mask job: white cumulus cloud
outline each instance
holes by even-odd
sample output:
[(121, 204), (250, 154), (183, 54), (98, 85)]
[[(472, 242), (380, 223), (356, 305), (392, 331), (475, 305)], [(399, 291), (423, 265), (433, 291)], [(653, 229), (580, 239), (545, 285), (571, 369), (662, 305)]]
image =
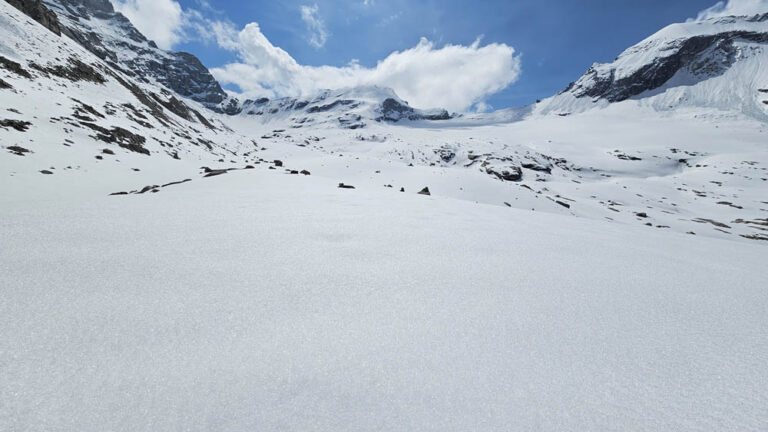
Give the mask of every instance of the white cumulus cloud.
[(714, 18), (728, 16), (751, 16), (759, 14), (768, 13), (768, 0), (730, 0), (719, 2), (713, 6), (702, 11), (698, 15), (694, 20), (699, 21)]
[(247, 97), (307, 96), (323, 89), (334, 89), (367, 85), (375, 85), (392, 88), (398, 95), (416, 107), (423, 108), (440, 107), (455, 111), (464, 111), (507, 87), (517, 79), (520, 73), (520, 60), (511, 46), (497, 43), (482, 45), (479, 39), (471, 45), (447, 45), (440, 47), (424, 38), (415, 46), (407, 50), (393, 52), (374, 67), (364, 67), (355, 62), (342, 67), (301, 65), (287, 52), (271, 43), (261, 30), (257, 23), (251, 23), (235, 36), (231, 32), (222, 47), (237, 51), (240, 61), (211, 70), (215, 77), (223, 83), (237, 85)]
[(137, 29), (149, 39), (154, 41), (160, 48), (169, 49), (184, 39), (184, 30), (185, 20), (183, 11), (179, 3), (173, 0), (113, 0), (114, 7), (131, 21)]

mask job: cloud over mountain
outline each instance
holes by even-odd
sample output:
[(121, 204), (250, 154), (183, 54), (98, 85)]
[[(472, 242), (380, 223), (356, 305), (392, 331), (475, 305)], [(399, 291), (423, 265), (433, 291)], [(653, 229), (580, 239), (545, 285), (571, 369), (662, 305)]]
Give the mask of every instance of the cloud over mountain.
[[(195, 9), (183, 9), (176, 0), (113, 0), (116, 9), (125, 14), (139, 30), (163, 48), (170, 49), (179, 43), (191, 40), (215, 40), (218, 46), (237, 55), (238, 61), (210, 70), (220, 82), (236, 86), (247, 97), (306, 96), (323, 89), (333, 89), (369, 85), (389, 87), (415, 107), (424, 108), (439, 107), (454, 111), (464, 111), (474, 107), (485, 107), (484, 102), (488, 97), (504, 89), (517, 80), (520, 73), (520, 58), (512, 47), (502, 43), (481, 44), (480, 38), (470, 45), (439, 45), (425, 38), (409, 49), (393, 52), (373, 66), (366, 67), (354, 60), (343, 66), (310, 66), (300, 64), (287, 52), (270, 41), (255, 21), (238, 31), (228, 20), (212, 19)], [(319, 15), (319, 8), (314, 5), (300, 7), (300, 17), (308, 32), (308, 42), (316, 48), (324, 46), (329, 33)]]
[(494, 43), (482, 45), (479, 39), (467, 46), (450, 44), (440, 47), (423, 37), (415, 47), (401, 51), (395, 51), (372, 67), (365, 67), (354, 61), (345, 66), (308, 66), (299, 64), (290, 54), (270, 42), (257, 23), (251, 23), (238, 33), (231, 27), (227, 36), (218, 38), (221, 46), (237, 52), (240, 61), (211, 70), (215, 77), (223, 83), (237, 85), (247, 96), (261, 96), (306, 95), (325, 88), (340, 88), (364, 85), (375, 85), (392, 88), (414, 106), (422, 108), (441, 107), (456, 111), (463, 111), (513, 83), (520, 75), (520, 59), (510, 45)]
[(715, 5), (700, 12), (694, 20), (700, 21), (712, 18), (727, 16), (749, 16), (764, 13), (768, 13), (768, 0), (730, 0), (726, 1), (720, 1)]

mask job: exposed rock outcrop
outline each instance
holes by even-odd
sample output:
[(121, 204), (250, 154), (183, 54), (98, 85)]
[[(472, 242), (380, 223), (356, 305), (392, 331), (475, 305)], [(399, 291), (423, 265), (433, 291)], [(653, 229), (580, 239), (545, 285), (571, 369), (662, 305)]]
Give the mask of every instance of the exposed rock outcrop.
[(60, 36), (62, 32), (61, 27), (56, 14), (49, 9), (39, 0), (5, 0), (10, 4), (41, 24), (55, 34)]

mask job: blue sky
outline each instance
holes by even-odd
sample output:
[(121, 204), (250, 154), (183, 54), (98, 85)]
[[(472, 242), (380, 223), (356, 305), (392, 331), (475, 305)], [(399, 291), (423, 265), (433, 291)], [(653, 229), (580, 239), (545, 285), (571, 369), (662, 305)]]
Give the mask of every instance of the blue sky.
[[(579, 77), (592, 63), (610, 61), (623, 50), (671, 23), (684, 21), (713, 4), (714, 0), (580, 0), (515, 0), (501, 1), (433, 0), (417, 1), (395, 0), (352, 0), (348, 1), (304, 0), (263, 1), (259, 0), (207, 0), (207, 5), (200, 0), (178, 0), (182, 9), (199, 11), (206, 19), (227, 21), (238, 31), (251, 22), (257, 22), (261, 32), (273, 45), (282, 49), (301, 65), (316, 66), (328, 65), (342, 67), (355, 58), (362, 67), (373, 67), (393, 52), (411, 49), (425, 36), (438, 49), (446, 44), (469, 46), (481, 36), (481, 45), (498, 43), (514, 48), (521, 70), (515, 81), (505, 89), (483, 99), (495, 109), (523, 105), (551, 95)], [(207, 66), (214, 68), (238, 61), (242, 51), (223, 49), (216, 41), (187, 36), (173, 45), (173, 49), (189, 51), (199, 56)], [(313, 30), (302, 17), (302, 7), (310, 7), (313, 19), (321, 23), (322, 38), (318, 41), (317, 26)], [(451, 86), (447, 84), (444, 91), (451, 92)]]

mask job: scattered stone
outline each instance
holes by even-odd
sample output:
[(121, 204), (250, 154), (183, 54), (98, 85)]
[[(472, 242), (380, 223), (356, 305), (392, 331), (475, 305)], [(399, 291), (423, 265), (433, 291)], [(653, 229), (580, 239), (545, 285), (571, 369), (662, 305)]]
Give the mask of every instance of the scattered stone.
[(424, 195), (429, 196), (431, 195), (430, 191), (428, 187), (424, 187), (421, 191), (418, 192), (419, 195)]
[(115, 154), (112, 150), (108, 149), (103, 149), (102, 152), (104, 154), (113, 155)]
[(31, 153), (31, 150), (24, 148), (23, 147), (14, 145), (15, 146), (11, 146), (7, 147), (7, 151), (8, 149), (10, 153), (20, 156), (25, 156), (25, 153)]
[(400, 190), (400, 192), (405, 192), (405, 188), (403, 187), (401, 187)]
[(185, 180), (173, 182), (165, 184), (160, 187), (162, 187), (164, 188), (169, 186), (176, 185), (192, 181), (191, 179), (183, 179)]
[(731, 227), (721, 222), (715, 221), (710, 219), (702, 218), (696, 218), (691, 220), (694, 222), (699, 223), (708, 223), (713, 225), (717, 227), (731, 229)]
[(299, 172), (301, 173), (300, 174), (307, 176), (311, 175), (311, 173), (307, 170), (303, 170)]
[(103, 160), (103, 157), (101, 155), (97, 155), (94, 157), (98, 160)]
[(109, 196), (126, 195), (128, 195), (128, 192), (122, 191), (121, 192), (117, 192), (109, 194)]
[(648, 218), (649, 216), (644, 212), (639, 212), (635, 214), (637, 215), (636, 216), (640, 218)]
[(47, 175), (51, 175), (54, 173), (48, 170), (41, 170), (40, 173)]
[(552, 168), (548, 166), (545, 166), (533, 163), (525, 163), (521, 165), (523, 168), (539, 172), (544, 172), (548, 174), (552, 174), (551, 173)]
[(155, 192), (157, 192), (158, 185), (150, 185), (146, 186), (136, 193), (139, 194), (143, 194), (150, 191)]
[(625, 154), (621, 153), (617, 154), (615, 154), (616, 157), (621, 160), (632, 161), (641, 161), (642, 159), (638, 157)]
[(498, 171), (492, 168), (486, 168), (486, 173), (495, 176), (500, 179), (504, 181), (520, 181), (522, 178), (522, 172), (520, 167), (515, 167), (510, 168), (507, 170)]
[(211, 177), (225, 174), (229, 171), (226, 169), (209, 169), (205, 175), (203, 176), (206, 177)]
[(755, 225), (758, 227), (762, 227), (758, 229), (764, 229), (768, 230), (768, 218), (762, 218), (764, 219), (747, 220), (741, 219), (737, 219), (731, 222), (733, 223), (746, 224), (750, 225)]
[(254, 169), (256, 168), (252, 165), (246, 165), (244, 169)]
[(555, 202), (560, 205), (566, 208), (570, 209), (570, 204), (557, 200)]
[(743, 207), (738, 205), (736, 205), (730, 202), (725, 201), (721, 201), (716, 204), (722, 205), (726, 205), (733, 208), (738, 209), (743, 209)]
[(24, 121), (8, 119), (3, 119), (5, 120), (0, 120), (0, 127), (7, 128), (9, 127), (21, 132), (26, 132), (32, 123)]
[(283, 162), (280, 160), (274, 160), (273, 162), (274, 166), (278, 167), (282, 167), (283, 166)]
[(338, 188), (347, 189), (355, 189), (355, 187), (350, 185), (347, 185), (343, 183), (339, 183), (338, 186)]

